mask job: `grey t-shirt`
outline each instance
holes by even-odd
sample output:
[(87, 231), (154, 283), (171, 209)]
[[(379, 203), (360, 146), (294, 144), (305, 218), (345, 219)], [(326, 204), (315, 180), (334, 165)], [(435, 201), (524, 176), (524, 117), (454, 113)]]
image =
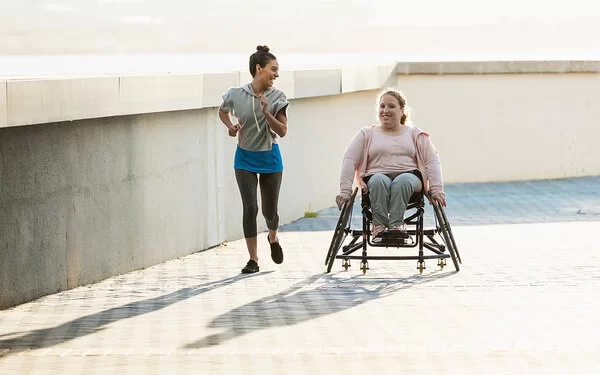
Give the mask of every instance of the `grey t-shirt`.
[[(260, 98), (255, 95), (251, 84), (247, 84), (240, 87), (233, 87), (228, 89), (223, 95), (223, 103), (220, 108), (225, 112), (230, 112), (237, 118), (239, 123), (242, 127), (238, 134), (238, 144), (240, 148), (249, 151), (262, 151), (271, 150), (273, 143), (278, 143), (278, 136), (273, 132), (270, 129), (266, 118), (260, 109)], [(287, 111), (289, 104), (284, 93), (281, 91), (272, 87), (267, 90), (264, 94), (269, 101), (268, 111), (275, 116), (281, 110)]]

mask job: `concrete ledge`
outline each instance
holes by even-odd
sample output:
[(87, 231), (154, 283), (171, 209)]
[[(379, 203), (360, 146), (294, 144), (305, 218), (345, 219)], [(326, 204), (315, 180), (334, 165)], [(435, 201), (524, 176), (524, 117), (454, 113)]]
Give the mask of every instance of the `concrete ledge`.
[[(17, 126), (123, 115), (215, 107), (221, 104), (221, 94), (227, 89), (251, 80), (247, 70), (221, 73), (203, 74), (162, 75), (24, 80), (0, 81), (0, 127)], [(404, 75), (476, 75), (481, 74), (600, 73), (600, 61), (492, 61), (486, 62), (466, 61), (462, 62), (402, 62), (395, 64), (367, 64), (324, 69), (290, 70), (281, 72), (276, 86), (285, 92), (289, 99), (315, 97), (377, 89), (387, 86), (394, 86), (397, 82), (396, 77)]]
[(510, 74), (561, 73), (600, 73), (600, 61), (478, 61), (466, 61), (464, 62), (402, 62), (397, 64), (396, 72), (400, 75), (406, 75), (431, 74), (435, 75), (452, 74)]
[(0, 128), (8, 126), (7, 125), (7, 109), (6, 107), (7, 101), (6, 99), (7, 85), (5, 81), (0, 81)]
[(342, 90), (342, 69), (321, 69), (319, 70), (299, 70), (294, 72), (294, 98), (300, 98), (312, 97), (341, 94)]
[(342, 93), (346, 93), (367, 90), (378, 89), (395, 83), (396, 64), (389, 65), (365, 65), (349, 66), (342, 68), (342, 80), (341, 89)]
[(7, 81), (7, 125), (11, 126), (94, 118), (103, 117), (119, 113), (119, 77), (94, 78), (53, 80)]
[(203, 101), (203, 75), (164, 75), (162, 76), (138, 76), (122, 77), (120, 81), (119, 94), (121, 114), (136, 114), (191, 109), (199, 107)]

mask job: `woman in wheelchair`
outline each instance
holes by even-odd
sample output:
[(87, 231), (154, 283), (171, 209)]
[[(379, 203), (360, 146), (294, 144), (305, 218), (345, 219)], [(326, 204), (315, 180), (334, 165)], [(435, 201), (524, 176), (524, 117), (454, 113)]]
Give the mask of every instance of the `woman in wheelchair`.
[(406, 100), (403, 94), (397, 90), (389, 88), (381, 92), (377, 98), (379, 124), (363, 128), (355, 135), (346, 150), (342, 164), (340, 180), (340, 193), (336, 197), (336, 203), (340, 209), (350, 202), (353, 179), (364, 194), (368, 193), (373, 214), (372, 221), (373, 226), (371, 232), (373, 242), (379, 242), (386, 232), (405, 232), (404, 215), (408, 204), (414, 193), (422, 192), (427, 195), (432, 203), (445, 207), (446, 201), (443, 185), (441, 166), (437, 151), (431, 141), (428, 133), (407, 123), (408, 117)]

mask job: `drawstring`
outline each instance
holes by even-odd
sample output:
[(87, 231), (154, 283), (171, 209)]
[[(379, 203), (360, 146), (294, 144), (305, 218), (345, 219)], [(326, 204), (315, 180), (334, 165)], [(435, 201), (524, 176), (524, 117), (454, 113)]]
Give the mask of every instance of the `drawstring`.
[(253, 113), (257, 129), (258, 130), (260, 131), (260, 129), (256, 115), (255, 111), (254, 98), (256, 96), (252, 95), (252, 101)]

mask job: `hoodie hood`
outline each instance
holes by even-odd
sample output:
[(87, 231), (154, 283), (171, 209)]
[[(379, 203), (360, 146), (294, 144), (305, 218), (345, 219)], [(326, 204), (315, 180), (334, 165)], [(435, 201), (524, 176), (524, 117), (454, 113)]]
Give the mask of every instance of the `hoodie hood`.
[[(253, 88), (250, 82), (248, 84), (241, 86), (241, 89), (250, 95), (254, 97), (258, 97), (254, 92)], [(267, 98), (277, 90), (273, 87), (271, 87), (267, 89), (264, 94)]]

